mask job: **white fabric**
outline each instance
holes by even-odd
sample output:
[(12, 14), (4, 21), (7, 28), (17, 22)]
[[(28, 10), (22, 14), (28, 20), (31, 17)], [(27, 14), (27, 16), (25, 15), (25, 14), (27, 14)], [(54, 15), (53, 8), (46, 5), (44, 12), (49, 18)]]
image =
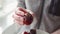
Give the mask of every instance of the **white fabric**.
[[(12, 19), (12, 14), (16, 8), (18, 3), (17, 0), (0, 0), (0, 5), (2, 5), (2, 7), (0, 7), (0, 28), (1, 26), (0, 33), (2, 34), (3, 31), (11, 25), (13, 24)], [(9, 16), (9, 17), (8, 18), (8, 16)], [(9, 20), (10, 19), (12, 20)], [(1, 31), (2, 31), (2, 32), (1, 33)]]
[[(13, 25), (6, 29), (3, 33), (4, 34), (17, 34), (16, 24), (14, 25), (13, 23)], [(36, 34), (50, 34), (46, 32), (39, 29), (40, 30), (36, 30)], [(19, 34), (23, 34), (24, 31), (21, 32), (23, 33), (17, 33)], [(27, 29), (22, 28), (25, 30)]]

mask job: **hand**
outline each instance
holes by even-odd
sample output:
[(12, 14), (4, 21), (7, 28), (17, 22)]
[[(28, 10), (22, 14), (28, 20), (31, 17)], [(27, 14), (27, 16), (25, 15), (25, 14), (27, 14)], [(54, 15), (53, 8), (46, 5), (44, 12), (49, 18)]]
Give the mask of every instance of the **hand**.
[(18, 8), (13, 16), (14, 20), (14, 22), (15, 22), (21, 25), (25, 24), (26, 25), (30, 25), (32, 23), (33, 19), (33, 13), (32, 12), (28, 12), (26, 9), (22, 8)]

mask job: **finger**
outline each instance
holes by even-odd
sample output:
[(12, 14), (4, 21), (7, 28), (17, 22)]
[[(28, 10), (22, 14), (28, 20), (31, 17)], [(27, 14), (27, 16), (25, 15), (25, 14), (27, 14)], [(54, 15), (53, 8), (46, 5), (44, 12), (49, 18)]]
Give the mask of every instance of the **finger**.
[(19, 18), (15, 18), (14, 20), (23, 22), (23, 18), (17, 19)]
[(13, 14), (12, 17), (15, 18), (19, 18), (21, 17), (15, 14)]
[(15, 12), (15, 14), (19, 16), (24, 17), (24, 13), (22, 12)]
[(15, 15), (14, 14), (14, 19), (19, 21), (23, 21), (23, 17)]
[(34, 13), (30, 10), (25, 9), (21, 7), (19, 7), (19, 10), (25, 12), (23, 13), (28, 13), (32, 14), (33, 17), (34, 15)]
[(23, 13), (22, 11), (18, 9), (14, 12), (21, 15), (24, 15), (24, 11)]
[(15, 20), (14, 21), (14, 22), (20, 25), (23, 25), (23, 22)]
[(27, 13), (26, 9), (22, 8), (19, 8), (19, 10), (25, 13)]

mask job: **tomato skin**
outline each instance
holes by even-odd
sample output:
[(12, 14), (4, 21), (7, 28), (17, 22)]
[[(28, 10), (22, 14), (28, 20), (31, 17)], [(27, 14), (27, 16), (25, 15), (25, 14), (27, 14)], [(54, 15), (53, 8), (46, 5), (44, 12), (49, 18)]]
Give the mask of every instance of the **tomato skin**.
[[(18, 8), (17, 11), (15, 13), (17, 16), (20, 16), (20, 18), (18, 20), (20, 19), (20, 21), (18, 21), (18, 24), (24, 23), (22, 25), (30, 25), (32, 22), (33, 21), (33, 15), (31, 14), (31, 12), (29, 12), (25, 9), (24, 8)], [(22, 19), (20, 19), (22, 17)], [(19, 22), (22, 21), (22, 22)], [(16, 16), (15, 17), (16, 17)], [(17, 17), (18, 18), (18, 17)], [(17, 21), (17, 20), (16, 21)]]
[(31, 33), (25, 32), (23, 33), (25, 34), (29, 34)]
[(24, 18), (23, 24), (24, 23), (26, 25), (30, 25), (31, 24), (33, 20), (33, 16), (31, 14), (27, 13)]

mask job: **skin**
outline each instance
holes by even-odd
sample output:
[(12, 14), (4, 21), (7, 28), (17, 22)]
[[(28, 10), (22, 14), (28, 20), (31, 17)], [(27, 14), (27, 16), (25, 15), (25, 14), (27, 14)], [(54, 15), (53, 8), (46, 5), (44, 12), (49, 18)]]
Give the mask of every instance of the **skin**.
[[(33, 19), (33, 17), (32, 18), (32, 20), (30, 24), (27, 24), (23, 22), (25, 21), (24, 18), (24, 14), (26, 16), (25, 19), (31, 17), (31, 16), (35, 16), (34, 15), (32, 12), (32, 14), (26, 10), (27, 9), (21, 8), (19, 7), (15, 12), (14, 16), (13, 14), (14, 22), (19, 24), (20, 25), (25, 25), (23, 24), (28, 25), (30, 25), (32, 23)], [(60, 34), (60, 29), (56, 31), (50, 34)], [(29, 19), (27, 19), (27, 20), (28, 20)]]
[(18, 7), (20, 8), (16, 8), (18, 9), (16, 10), (14, 16), (13, 14), (14, 22), (19, 24), (20, 25), (25, 25), (23, 24), (28, 25), (30, 25), (32, 23), (33, 19), (33, 15), (26, 10), (27, 9), (22, 8)]

